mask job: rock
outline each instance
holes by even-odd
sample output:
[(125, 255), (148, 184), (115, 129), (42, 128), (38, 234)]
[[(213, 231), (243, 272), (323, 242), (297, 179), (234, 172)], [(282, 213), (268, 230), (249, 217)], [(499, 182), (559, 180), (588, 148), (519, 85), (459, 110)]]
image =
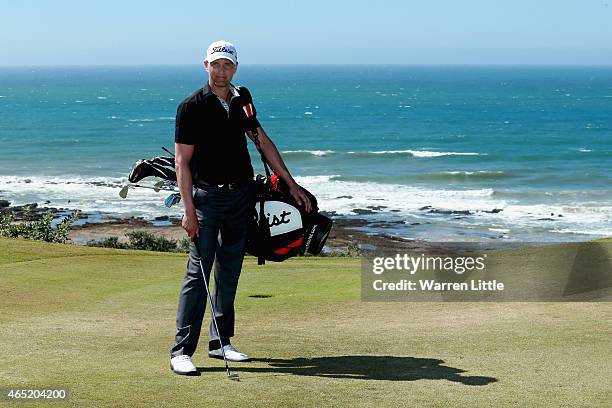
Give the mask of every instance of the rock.
[(180, 226), (182, 223), (182, 219), (177, 217), (169, 217), (169, 221), (174, 225), (176, 226)]
[(161, 215), (163, 216), (158, 216), (154, 218), (157, 221), (165, 221), (169, 220), (169, 216), (165, 215)]
[(13, 207), (13, 211), (16, 212), (32, 211), (36, 209), (38, 207), (37, 203), (29, 203), (31, 204), (27, 204)]
[(432, 209), (427, 212), (437, 214), (452, 215), (472, 215), (472, 212), (468, 210), (446, 210)]
[(356, 208), (358, 209), (353, 209), (352, 212), (358, 215), (374, 214), (376, 212), (369, 209), (364, 209)]
[(10, 206), (10, 202), (6, 200), (0, 200), (0, 208), (5, 208)]
[(343, 198), (352, 199), (353, 197), (349, 195), (345, 195), (341, 196), (335, 197), (335, 199), (339, 199)]
[(389, 221), (383, 222), (385, 221), (381, 221), (379, 222), (369, 223), (368, 225), (369, 227), (380, 228), (391, 228), (397, 225), (404, 225), (404, 221)]
[(504, 210), (502, 209), (498, 209), (496, 208), (492, 210), (487, 210), (483, 211), (483, 212), (495, 214), (500, 212)]

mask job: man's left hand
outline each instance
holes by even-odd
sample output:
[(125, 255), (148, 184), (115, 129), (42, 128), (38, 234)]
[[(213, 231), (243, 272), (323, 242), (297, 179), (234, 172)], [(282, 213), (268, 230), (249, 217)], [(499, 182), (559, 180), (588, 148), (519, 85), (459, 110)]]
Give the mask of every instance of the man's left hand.
[(311, 202), (308, 197), (297, 183), (293, 183), (289, 188), (289, 193), (293, 198), (299, 205), (304, 207), (304, 208), (307, 213), (311, 212), (312, 208)]

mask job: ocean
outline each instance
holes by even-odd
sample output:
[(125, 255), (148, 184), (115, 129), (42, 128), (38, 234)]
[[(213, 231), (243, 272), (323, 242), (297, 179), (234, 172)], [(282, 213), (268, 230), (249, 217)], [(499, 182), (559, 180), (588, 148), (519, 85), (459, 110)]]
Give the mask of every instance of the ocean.
[[(443, 241), (475, 241), (542, 242), (587, 240), (612, 235), (612, 67), (380, 66), (240, 66), (233, 82), (250, 88), (262, 124), (275, 143), (296, 180), (318, 198), (320, 209), (340, 217), (367, 219), (367, 230), (416, 239)], [(178, 103), (206, 81), (206, 74), (199, 65), (188, 66), (0, 68), (0, 197), (16, 205), (35, 202), (45, 206), (75, 208), (94, 213), (153, 217), (181, 215), (182, 207), (165, 208), (164, 194), (148, 190), (132, 190), (126, 200), (117, 195), (136, 159), (165, 155), (160, 146), (174, 150), (174, 117)], [(251, 145), (252, 161), (256, 172), (263, 172), (257, 153)]]

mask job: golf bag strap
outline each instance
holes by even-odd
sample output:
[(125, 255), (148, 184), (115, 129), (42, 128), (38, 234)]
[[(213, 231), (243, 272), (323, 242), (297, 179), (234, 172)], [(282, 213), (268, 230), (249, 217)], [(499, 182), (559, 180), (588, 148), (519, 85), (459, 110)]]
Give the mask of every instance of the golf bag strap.
[[(259, 241), (262, 249), (267, 246), (270, 238), (270, 229), (265, 215), (264, 206), (264, 201), (262, 198), (259, 203), (259, 226), (258, 224), (259, 232)], [(251, 130), (253, 136), (253, 140), (258, 151), (266, 173), (266, 187), (268, 190), (271, 177), (271, 172), (260, 145), (257, 129)], [(258, 265), (265, 265), (264, 251), (260, 250), (258, 258)]]
[(260, 249), (258, 259), (258, 265), (265, 265), (264, 250), (268, 243), (270, 238), (270, 232), (267, 220), (265, 217), (264, 206), (264, 200), (262, 199), (259, 203), (259, 222), (258, 226), (259, 232), (259, 241)]
[(269, 180), (271, 173), (270, 168), (261, 149), (257, 130), (252, 130), (253, 138), (256, 147), (260, 155), (260, 157), (264, 167), (267, 179)]
[[(261, 199), (259, 203), (258, 244), (260, 247), (258, 259), (258, 265), (264, 265), (265, 261), (264, 252), (270, 241), (270, 229), (267, 220), (265, 216), (264, 203), (265, 200)], [(262, 161), (266, 175), (266, 189), (270, 188), (271, 171), (260, 144), (258, 129), (253, 126), (249, 131), (251, 132), (253, 141)], [(242, 100), (253, 107), (253, 119), (255, 116), (255, 109), (252, 104), (252, 98), (249, 91), (245, 88), (241, 87), (237, 87), (236, 89)]]
[[(266, 174), (269, 180), (271, 174), (270, 167), (266, 160), (260, 145), (259, 137), (257, 128), (254, 127), (248, 130), (252, 133), (252, 138), (258, 152), (259, 152), (262, 163), (263, 163)], [(252, 103), (252, 97), (249, 91), (244, 87), (240, 86), (235, 88), (243, 102), (250, 104), (253, 109), (253, 120), (256, 117), (254, 105)]]

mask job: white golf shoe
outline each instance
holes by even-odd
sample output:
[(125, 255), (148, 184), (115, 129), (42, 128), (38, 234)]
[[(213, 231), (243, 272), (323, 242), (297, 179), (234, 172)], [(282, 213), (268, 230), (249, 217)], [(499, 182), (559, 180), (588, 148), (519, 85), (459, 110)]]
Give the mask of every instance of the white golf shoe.
[(171, 368), (174, 373), (181, 375), (197, 375), (198, 373), (197, 369), (191, 360), (191, 357), (187, 355), (179, 355), (171, 358)]
[[(222, 347), (225, 352), (226, 359), (229, 361), (238, 362), (250, 360), (247, 354), (242, 353), (235, 348), (231, 343)], [(223, 353), (221, 348), (209, 351), (209, 357), (223, 359)]]

